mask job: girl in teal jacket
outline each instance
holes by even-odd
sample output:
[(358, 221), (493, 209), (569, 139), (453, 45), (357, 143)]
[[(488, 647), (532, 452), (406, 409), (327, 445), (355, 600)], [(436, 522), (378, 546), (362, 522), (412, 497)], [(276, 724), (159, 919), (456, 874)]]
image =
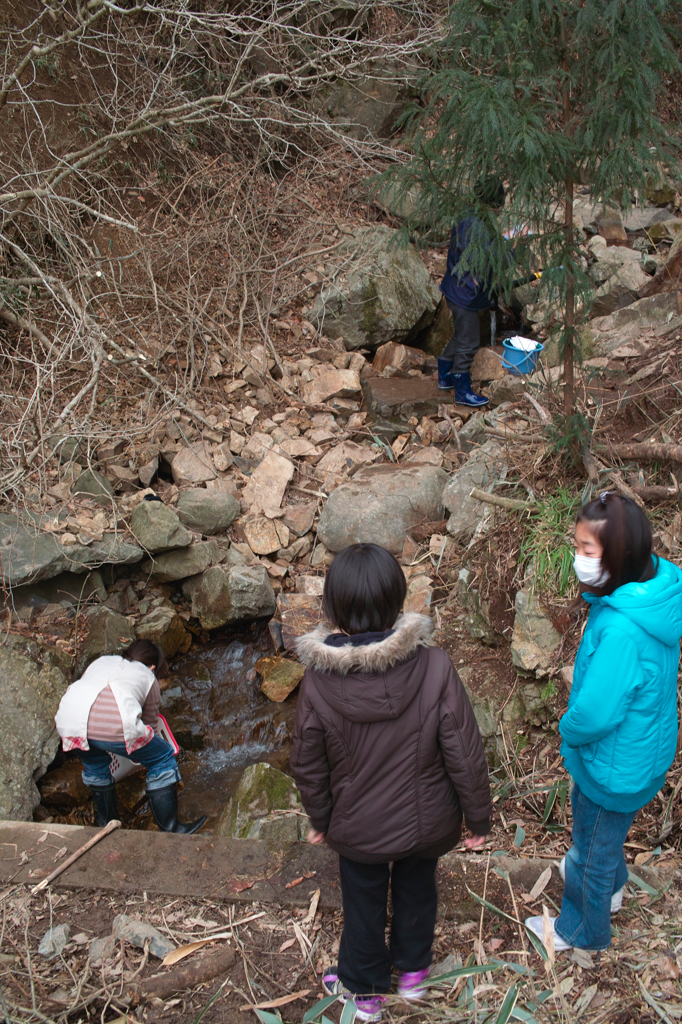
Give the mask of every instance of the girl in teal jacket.
[[(575, 783), (572, 795), (573, 843), (564, 862), (565, 886), (560, 917), (552, 920), (555, 948), (605, 949), (610, 945), (610, 913), (620, 909), (627, 872), (622, 845), (637, 811), (648, 803), (662, 787), (677, 749), (677, 678), (682, 630), (682, 569), (652, 554), (651, 525), (635, 502), (607, 491), (580, 511), (575, 532), (575, 572), (586, 588), (583, 598), (592, 606), (576, 660), (568, 709), (560, 724), (564, 762)], [(542, 938), (542, 918), (529, 918), (526, 924)]]

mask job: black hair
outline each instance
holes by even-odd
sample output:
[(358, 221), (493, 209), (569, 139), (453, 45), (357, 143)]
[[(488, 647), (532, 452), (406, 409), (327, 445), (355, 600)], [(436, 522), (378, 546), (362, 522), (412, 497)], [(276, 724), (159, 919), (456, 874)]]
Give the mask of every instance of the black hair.
[(330, 624), (347, 634), (356, 634), (370, 632), (382, 632), (392, 627), (401, 611), (406, 595), (406, 580), (400, 565), (392, 554), (377, 544), (369, 543), (352, 544), (336, 555), (326, 575), (323, 594), (323, 610)]
[(483, 204), (493, 209), (499, 209), (504, 207), (506, 194), (504, 186), (501, 180), (497, 176), (491, 175), (480, 180), (476, 185), (474, 191), (477, 199)]
[(634, 501), (606, 490), (599, 497), (583, 507), (578, 514), (577, 522), (587, 523), (603, 548), (602, 567), (609, 572), (610, 577), (603, 586), (590, 588), (600, 596), (610, 595), (619, 587), (631, 582), (644, 582), (653, 578), (656, 570), (652, 556), (652, 533), (649, 521), (644, 513)]
[(140, 662), (153, 670), (156, 677), (162, 680), (168, 673), (169, 669), (165, 654), (160, 646), (145, 639), (137, 639), (123, 653), (123, 657), (128, 660)]

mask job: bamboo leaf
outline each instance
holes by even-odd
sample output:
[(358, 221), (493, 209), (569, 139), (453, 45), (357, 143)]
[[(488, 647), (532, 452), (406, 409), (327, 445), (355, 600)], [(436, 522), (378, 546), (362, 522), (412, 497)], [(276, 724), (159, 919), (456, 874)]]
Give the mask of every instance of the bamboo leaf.
[(511, 1016), (516, 1004), (518, 998), (521, 982), (517, 981), (511, 986), (506, 995), (494, 1024), (507, 1024)]
[(302, 1024), (307, 1024), (320, 1016), (325, 1009), (333, 1003), (336, 1002), (338, 997), (334, 995), (330, 995), (320, 1000), (306, 1012), (303, 1018)]
[(514, 847), (520, 848), (525, 839), (526, 835), (525, 829), (521, 826), (517, 826), (515, 835), (514, 840)]
[(262, 1024), (283, 1024), (280, 1016), (276, 1014), (268, 1012), (269, 1011), (254, 1008), (254, 1011), (258, 1017)]
[(353, 1024), (357, 1013), (357, 1006), (354, 1000), (349, 999), (344, 1006), (340, 1020), (340, 1024)]
[(548, 794), (541, 823), (544, 826), (547, 822), (552, 812), (558, 793), (558, 785), (556, 782)]

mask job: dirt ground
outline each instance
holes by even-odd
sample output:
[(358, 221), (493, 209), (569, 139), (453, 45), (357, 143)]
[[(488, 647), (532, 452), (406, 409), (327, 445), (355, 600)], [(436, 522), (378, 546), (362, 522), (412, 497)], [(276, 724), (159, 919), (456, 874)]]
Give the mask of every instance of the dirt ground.
[[(273, 905), (235, 906), (226, 902), (141, 895), (128, 897), (87, 890), (58, 889), (32, 898), (26, 890), (5, 893), (0, 951), (0, 979), (6, 1020), (79, 1021), (170, 1021), (221, 1024), (248, 1022), (247, 1007), (302, 993), (279, 1008), (283, 1021), (299, 1021), (322, 995), (321, 975), (337, 958), (342, 914), (287, 909)], [(474, 856), (464, 869), (439, 866), (440, 901), (434, 948), (434, 974), (473, 967), (478, 973), (456, 977), (433, 987), (428, 999), (409, 1007), (396, 996), (387, 998), (386, 1016), (422, 1020), (495, 1021), (503, 999), (513, 983), (520, 982), (514, 1019), (544, 1021), (581, 1019), (592, 1024), (648, 1024), (682, 1017), (682, 994), (678, 980), (682, 938), (679, 897), (672, 886), (662, 893), (629, 885), (623, 910), (613, 921), (613, 947), (600, 954), (558, 954), (554, 965), (542, 961), (512, 919), (542, 912), (543, 904), (556, 914), (562, 892), (556, 871), (537, 899), (503, 876), (489, 852)], [(163, 1001), (157, 1000), (131, 1008), (124, 994), (131, 984), (177, 968), (162, 968), (158, 959), (125, 942), (116, 942), (110, 957), (95, 965), (87, 960), (90, 940), (110, 934), (113, 918), (120, 913), (151, 923), (178, 947), (220, 932), (229, 934), (188, 957), (181, 966), (194, 965), (228, 943), (236, 954), (233, 966), (224, 974)], [(48, 962), (38, 954), (38, 946), (49, 925), (69, 924), (71, 939), (61, 955)], [(323, 1012), (337, 1022), (341, 1007), (333, 1004)], [(498, 911), (483, 908), (475, 897), (483, 898)]]

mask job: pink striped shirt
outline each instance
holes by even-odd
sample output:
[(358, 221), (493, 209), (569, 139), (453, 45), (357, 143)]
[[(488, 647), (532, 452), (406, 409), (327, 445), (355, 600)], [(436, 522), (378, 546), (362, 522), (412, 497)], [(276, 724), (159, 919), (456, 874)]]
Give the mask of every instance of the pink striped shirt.
[[(96, 740), (114, 742), (125, 742), (122, 720), (118, 706), (111, 687), (107, 685), (102, 690), (92, 705), (89, 716), (87, 730), (87, 737)], [(142, 708), (141, 718), (143, 723), (155, 731), (158, 724), (160, 701), (160, 689), (159, 682), (155, 679)], [(151, 733), (146, 742), (152, 739)]]

